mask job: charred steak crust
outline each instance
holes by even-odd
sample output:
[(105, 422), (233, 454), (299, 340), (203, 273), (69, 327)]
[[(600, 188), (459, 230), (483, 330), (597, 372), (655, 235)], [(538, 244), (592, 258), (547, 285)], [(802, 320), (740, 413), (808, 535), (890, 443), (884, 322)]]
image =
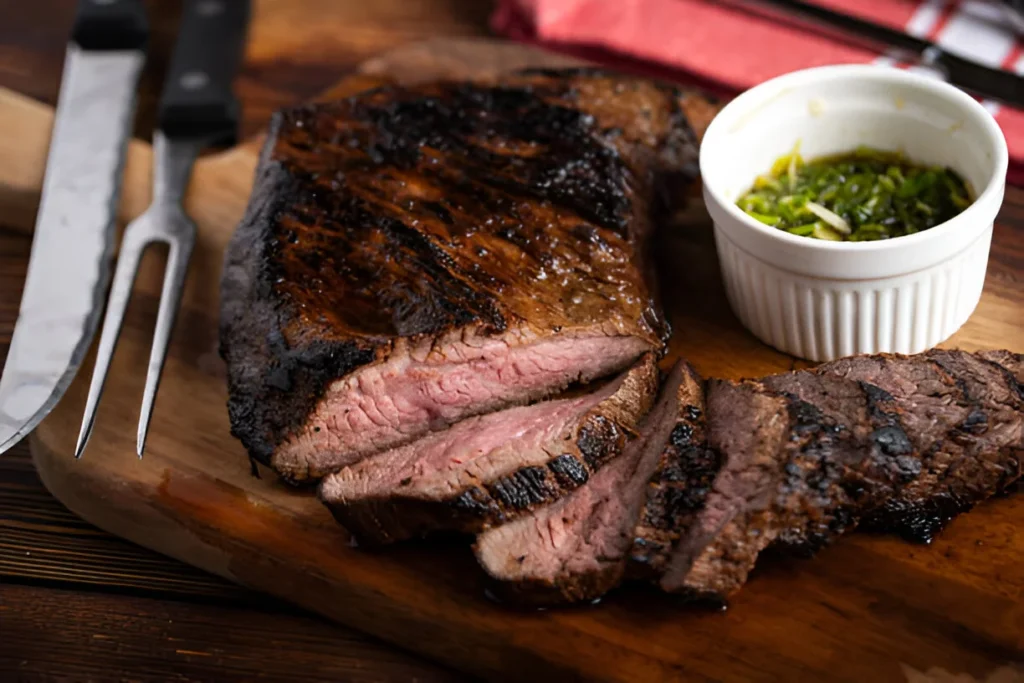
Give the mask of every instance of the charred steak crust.
[[(810, 553), (857, 526), (898, 532), (914, 540), (929, 540), (949, 519), (1020, 478), (1024, 431), (1024, 404), (1018, 392), (1019, 355), (937, 350), (910, 357), (884, 354), (843, 359), (808, 370), (740, 382), (710, 381), (708, 444), (720, 452), (724, 464), (690, 533), (682, 538), (661, 580), (662, 588), (694, 597), (726, 598), (741, 587), (761, 551), (770, 546)], [(742, 433), (753, 425), (753, 437)]]
[(644, 418), (637, 434), (618, 457), (565, 497), (511, 523), (496, 527), (478, 536), (473, 548), (478, 561), (490, 578), (489, 587), (491, 594), (503, 600), (527, 605), (540, 606), (595, 600), (616, 586), (623, 578), (635, 536), (634, 531), (646, 498), (647, 484), (659, 463), (671, 431), (677, 424), (680, 405), (699, 399), (701, 389), (694, 373), (685, 362), (679, 361), (663, 383), (657, 402)]
[(636, 527), (627, 572), (632, 579), (655, 580), (665, 571), (670, 555), (679, 538), (686, 535), (700, 510), (721, 466), (719, 454), (707, 446), (706, 411), (703, 382), (690, 366), (685, 365), (677, 396), (677, 416), (668, 441), (663, 448), (655, 470), (646, 487), (644, 504)]
[(791, 415), (785, 398), (753, 381), (736, 382), (712, 379), (707, 382), (708, 447), (717, 452), (722, 462), (712, 487), (685, 537), (681, 537), (658, 583), (664, 590), (695, 598), (725, 596), (744, 581), (758, 554), (766, 543), (760, 534), (773, 523), (772, 509), (782, 472), (782, 463), (789, 453), (807, 444), (808, 438), (794, 434)]
[(377, 545), (415, 537), (439, 530), (474, 533), (509, 521), (558, 499), (587, 482), (594, 473), (621, 454), (626, 444), (635, 435), (638, 423), (652, 406), (658, 391), (658, 372), (655, 355), (648, 354), (626, 373), (618, 389), (584, 414), (561, 443), (562, 451), (542, 466), (525, 466), (492, 481), (482, 481), (441, 498), (427, 499), (406, 494), (401, 485), (384, 496), (365, 498), (354, 501), (340, 501), (324, 493), (329, 485), (329, 477), (321, 487), (321, 499), (339, 522), (363, 544)]
[[(421, 342), (468, 329), (485, 336), (521, 329), (542, 337), (592, 328), (640, 339), (651, 349), (661, 349), (669, 329), (653, 299), (643, 245), (658, 203), (683, 192), (657, 193), (659, 185), (691, 181), (695, 175), (696, 137), (714, 112), (706, 100), (663, 84), (590, 70), (517, 74), (492, 83), (436, 83), (409, 88), (383, 87), (344, 100), (290, 109), (275, 115), (258, 165), (249, 206), (226, 252), (221, 294), (220, 351), (227, 363), (231, 428), (254, 459), (270, 465), (277, 446), (298, 434), (332, 381), (389, 357), (398, 341)], [(296, 465), (281, 474), (296, 480), (315, 475)]]
[[(717, 479), (707, 499), (708, 509), (694, 516), (698, 535), (687, 538), (682, 552), (673, 557), (662, 586), (696, 598), (726, 598), (743, 585), (760, 552), (772, 544), (809, 554), (855, 526), (862, 511), (874, 507), (904, 481), (914, 478), (920, 470), (889, 398), (876, 387), (841, 378), (799, 371), (755, 381), (712, 383), (712, 405), (717, 408), (710, 417), (709, 442), (726, 464), (727, 476)], [(759, 426), (753, 440), (736, 439), (732, 434), (746, 422)], [(723, 394), (739, 408), (732, 413), (722, 400)]]
[(1015, 353), (1005, 350), (993, 350), (976, 353), (978, 357), (996, 364), (1008, 374), (1008, 381), (1018, 397), (1024, 400), (1024, 354)]
[(902, 417), (903, 428), (919, 464), (920, 475), (883, 500), (877, 508), (868, 512), (861, 525), (867, 529), (897, 533), (909, 541), (929, 542), (952, 518), (1021, 478), (1021, 463), (1024, 458), (1024, 399), (1019, 384), (1020, 354), (991, 352), (973, 354), (961, 351), (933, 350), (914, 356), (884, 354), (837, 360), (817, 368), (815, 372), (836, 374), (864, 382), (873, 382), (888, 395)]
[(816, 438), (812, 445), (785, 464), (782, 488), (800, 495), (800, 504), (790, 526), (779, 532), (773, 542), (810, 555), (841, 534), (854, 528), (864, 513), (873, 509), (920, 474), (920, 455), (916, 453), (902, 423), (901, 412), (893, 397), (874, 385), (825, 374), (799, 371), (765, 378), (762, 385), (784, 396), (796, 431), (815, 434)]

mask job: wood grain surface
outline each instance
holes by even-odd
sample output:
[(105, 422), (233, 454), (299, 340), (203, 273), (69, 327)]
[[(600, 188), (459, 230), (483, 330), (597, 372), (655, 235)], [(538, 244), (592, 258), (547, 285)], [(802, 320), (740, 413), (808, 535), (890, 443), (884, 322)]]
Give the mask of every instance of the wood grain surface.
[[(244, 64), (234, 86), (242, 104), (242, 137), (256, 135), (276, 109), (312, 98), (358, 64), (396, 46), (440, 36), (479, 36), (487, 33), (487, 20), (493, 3), (485, 0), (262, 0), (253, 0), (253, 11)], [(0, 0), (0, 84), (49, 105), (55, 104), (64, 52), (74, 13), (75, 0)], [(151, 26), (151, 44), (140, 91), (136, 129), (138, 137), (150, 137), (162, 75), (166, 70), (180, 12), (180, 0), (145, 0)]]
[[(783, 560), (763, 563), (727, 613), (711, 612), (682, 605), (665, 596), (636, 588), (621, 590), (596, 607), (535, 613), (514, 612), (486, 600), (480, 575), (465, 547), (411, 544), (376, 554), (356, 549), (311, 494), (288, 489), (268, 474), (253, 479), (242, 449), (227, 433), (223, 368), (216, 354), (216, 294), (222, 248), (245, 204), (254, 161), (251, 145), (206, 158), (199, 166), (188, 202), (201, 234), (144, 461), (135, 459), (132, 442), (159, 277), (159, 262), (151, 261), (140, 280), (101, 408), (92, 444), (81, 463), (70, 458), (88, 375), (88, 367), (33, 438), (33, 454), (44, 482), (69, 508), (103, 528), (243, 584), (283, 598), (486, 679), (561, 678), (596, 680), (906, 680), (908, 671), (943, 670), (980, 680), (1024, 659), (1024, 574), (1023, 497), (1013, 496), (986, 504), (955, 522), (931, 547), (917, 547), (883, 537), (852, 536), (809, 561)], [(684, 353), (702, 373), (730, 378), (791, 368), (793, 360), (760, 344), (741, 328), (726, 306), (707, 228), (696, 212), (684, 227), (661, 233), (662, 285), (674, 325), (673, 354)], [(972, 348), (1007, 347), (1022, 351), (1024, 285), (1020, 277), (1024, 228), (1017, 221), (998, 228), (985, 299), (971, 320), (948, 345)], [(483, 43), (435, 43), (401, 49), (371, 63), (367, 70), (407, 80), (457, 73), (467, 76), (538, 59), (538, 53)], [(123, 215), (130, 218), (146, 204), (148, 149), (139, 143), (130, 150)], [(39, 116), (39, 109), (10, 95), (0, 98), (2, 117)], [(8, 140), (8, 150), (31, 165), (32, 151)]]
[[(172, 346), (171, 370), (156, 408), (161, 431), (143, 465), (125, 457), (135, 418), (158, 272), (147, 272), (130, 315), (130, 340), (117, 356), (116, 380), (99, 417), (106, 437), (75, 470), (65, 456), (81, 410), (82, 381), (62, 418), (36, 442), (67, 490), (69, 504), (84, 513), (101, 498), (114, 507), (91, 519), (223, 575), (297, 600), (354, 626), (489, 678), (527, 672), (547, 681), (553, 669), (572, 679), (582, 675), (571, 659), (587, 657), (582, 674), (591, 678), (703, 680), (947, 680), (943, 673), (963, 675), (957, 681), (1013, 681), (1019, 675), (1005, 665), (1023, 660), (1021, 496), (993, 502), (956, 522), (932, 547), (920, 548), (881, 538), (851, 537), (812, 562), (765, 562), (753, 583), (725, 615), (667, 604), (665, 597), (641, 591), (621, 592), (596, 609), (525, 615), (507, 612), (485, 602), (471, 558), (460, 548), (400, 548), (379, 558), (352, 550), (316, 503), (268, 481), (251, 481), (238, 445), (224, 438), (222, 377), (211, 333), (219, 250), (251, 179), (250, 152), (212, 156), (196, 183), (209, 193), (191, 200), (205, 236), (190, 281), (188, 303)], [(29, 680), (165, 680), (169, 679), (448, 680), (451, 674), (275, 601), (109, 536), (76, 518), (40, 491), (23, 453), (0, 463), (0, 633), (12, 627), (29, 635), (0, 639), (0, 679)], [(361, 34), (351, 45), (309, 49), (286, 36), (279, 48), (252, 48), (246, 63), (264, 69), (242, 86), (248, 131), (257, 132), (271, 109), (322, 92), (348, 64), (377, 52), (372, 41), (400, 43), (422, 35), (480, 33), (486, 11), (477, 3), (327, 3), (287, 0), (322, 13), (280, 30), (316, 32), (319, 21), (326, 43)], [(684, 277), (663, 282), (671, 299), (690, 309), (677, 322), (676, 352), (718, 345), (729, 354), (692, 354), (701, 369), (726, 374), (747, 372), (749, 356), (762, 369), (788, 368), (791, 359), (766, 351), (730, 319), (708, 250), (707, 233), (675, 236), (665, 255), (697, 265)], [(995, 238), (985, 301), (954, 343), (973, 348), (1002, 344), (1020, 350), (1024, 260), (1024, 193), (1011, 189)], [(418, 47), (370, 63), (366, 70), (415, 78), (425, 61), (431, 70), (457, 74), (466, 60), (482, 61), (477, 44)], [(0, 231), (0, 345), (10, 331), (27, 252), (26, 234)], [(0, 189), (16, 186), (18, 195), (0, 195), (0, 206), (19, 232), (29, 227), (37, 160), (0, 167)], [(147, 200), (148, 148), (135, 145), (123, 218), (136, 214)], [(0, 134), (2, 158), (16, 159), (46, 135), (32, 116), (26, 132)], [(32, 33), (0, 21), (0, 84), (25, 64), (2, 47)], [(293, 12), (282, 2), (258, 3), (257, 26), (266, 21), (260, 41), (275, 43), (267, 10)], [(56, 90), (27, 75), (19, 89), (46, 99)], [(60, 3), (38, 1), (29, 10), (36, 17), (52, 16)], [(340, 84), (341, 91), (365, 87), (374, 77), (366, 76)], [(49, 62), (59, 64), (64, 36), (58, 33)], [(217, 535), (229, 527), (238, 534), (230, 548)], [(146, 490), (162, 497), (139, 507)], [(41, 111), (29, 102), (18, 101), (18, 111)], [(331, 584), (332, 572), (350, 578)]]
[[(33, 586), (12, 586), (4, 590), (5, 657), (31, 651), (37, 641), (46, 640), (51, 649), (46, 660), (0, 663), (8, 670), (16, 668), (21, 682), (32, 678), (71, 681), (160, 679), (172, 667), (177, 680), (274, 680), (332, 682), (341, 680), (366, 682), (386, 680), (436, 682), (463, 679), (408, 657), (396, 656), (392, 648), (365, 639), (325, 622), (259, 606), (255, 608), (210, 606), (200, 612), (187, 602), (124, 595), (108, 596), (81, 591)], [(55, 625), (51, 617), (57, 610), (67, 610), (79, 617), (74, 620)]]
[[(0, 681), (218, 681), (222, 680), (407, 681), (466, 680), (465, 675), (453, 673), (395, 647), (104, 532), (70, 512), (44, 489), (30, 461), (27, 441), (0, 458)], [(372, 3), (344, 0), (257, 0), (245, 69), (235, 85), (243, 109), (243, 134), (256, 135), (274, 109), (304, 100), (330, 86), (364, 60), (390, 47), (429, 37), (485, 34), (489, 3), (476, 0), (376, 0)], [(54, 104), (75, 0), (0, 0), (0, 85), (50, 105)], [(5, 209), (0, 218), (0, 368), (5, 359), (27, 265), (36, 192), (0, 200)], [(142, 139), (150, 136), (159, 78), (167, 63), (179, 8), (178, 0), (147, 0), (155, 36), (142, 86), (136, 132)], [(167, 647), (176, 635), (172, 621), (187, 625), (188, 647)], [(235, 630), (252, 637), (226, 643), (221, 634)], [(0, 145), (22, 132), (8, 129), (0, 131)], [(20, 182), (36, 183), (35, 173), (22, 170)], [(11, 169), (8, 155), (0, 155), (0, 167)], [(303, 44), (303, 36), (316, 35), (316, 44)]]

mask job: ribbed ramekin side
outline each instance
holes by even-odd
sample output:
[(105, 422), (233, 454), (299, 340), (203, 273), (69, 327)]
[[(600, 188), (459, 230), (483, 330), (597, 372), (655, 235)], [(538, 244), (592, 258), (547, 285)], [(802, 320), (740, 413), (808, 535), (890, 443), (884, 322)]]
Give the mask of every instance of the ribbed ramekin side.
[(733, 310), (743, 325), (762, 341), (784, 352), (814, 361), (824, 361), (852, 354), (885, 352), (918, 353), (941, 343), (963, 325), (974, 310), (981, 296), (992, 233), (991, 226), (964, 250), (931, 267), (908, 274), (873, 280), (833, 280), (801, 276), (769, 264), (738, 247), (716, 226), (715, 235), (727, 296)]

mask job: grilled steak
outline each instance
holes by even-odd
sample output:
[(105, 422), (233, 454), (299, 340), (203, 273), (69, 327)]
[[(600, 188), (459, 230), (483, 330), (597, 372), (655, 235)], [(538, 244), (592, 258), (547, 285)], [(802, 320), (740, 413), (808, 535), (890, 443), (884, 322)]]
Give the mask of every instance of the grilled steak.
[(596, 599), (616, 585), (623, 576), (637, 521), (645, 500), (646, 486), (675, 427), (682, 406), (701, 402), (699, 384), (685, 363), (679, 362), (666, 381), (657, 404), (644, 421), (639, 436), (628, 445), (622, 455), (604, 467), (569, 495), (529, 515), (490, 530), (478, 536), (475, 551), (478, 561), (493, 580), (493, 591), (501, 597), (525, 604), (543, 605)]
[(895, 530), (917, 538), (935, 533), (951, 517), (1020, 477), (1024, 402), (1016, 375), (1020, 368), (1019, 355), (1007, 359), (1016, 362), (1013, 371), (990, 359), (1008, 358), (989, 353), (988, 358), (957, 351), (932, 351), (913, 357), (887, 355), (861, 356), (826, 364), (818, 368), (744, 382), (710, 381), (708, 400), (708, 446), (718, 452), (723, 464), (701, 511), (678, 544), (659, 582), (664, 589), (696, 596), (724, 598), (742, 586), (760, 551), (772, 544), (809, 553), (857, 525)]
[(407, 445), (365, 459), (323, 479), (320, 495), (337, 519), (362, 542), (384, 543), (405, 539), (439, 529), (476, 532), (494, 524), (500, 524), (554, 500), (600, 475), (600, 470), (620, 455), (657, 395), (658, 375), (654, 354), (647, 354), (630, 370), (598, 391), (581, 396), (508, 409), (469, 419)]
[(1017, 395), (1024, 396), (1024, 355), (1017, 353), (1013, 353), (1006, 350), (993, 350), (976, 353), (977, 356), (986, 360), (999, 364), (1002, 368), (1006, 370), (1017, 384), (1014, 390)]
[(692, 521), (685, 537), (681, 538), (659, 582), (663, 589), (699, 597), (726, 595), (743, 583), (758, 554), (772, 540), (763, 536), (774, 520), (776, 493), (780, 487), (784, 462), (791, 453), (804, 445), (803, 440), (790, 441), (794, 425), (785, 398), (754, 382), (731, 382), (713, 379), (708, 381), (708, 446), (718, 453), (723, 461), (702, 509)]
[(222, 285), (221, 354), (227, 361), (231, 426), (254, 460), (269, 464), (290, 482), (313, 479), (467, 418), (552, 395), (570, 384), (620, 372), (646, 352), (661, 349), (669, 331), (655, 303), (644, 262), (644, 243), (653, 221), (696, 175), (696, 140), (715, 110), (706, 100), (661, 83), (586, 70), (525, 72), (488, 83), (441, 82), (406, 88), (385, 86), (344, 100), (287, 110), (275, 116), (261, 158), (249, 207), (228, 248)]
[(889, 355), (843, 359), (819, 367), (818, 372), (834, 374), (878, 387), (900, 410), (900, 419), (913, 452), (920, 460), (921, 475), (865, 518), (866, 528), (896, 532), (908, 540), (928, 541), (955, 516), (1021, 478), (1024, 455), (1024, 394), (1020, 381), (1022, 366), (1020, 353), (992, 352), (977, 355), (958, 351), (934, 350), (912, 357)]
[(635, 527), (628, 570), (632, 578), (652, 580), (662, 576), (677, 540), (686, 535), (701, 509), (722, 463), (717, 451), (706, 446), (706, 408), (702, 381), (687, 365), (682, 372), (673, 414), (668, 417), (674, 421), (668, 438), (660, 441), (663, 446), (645, 491), (642, 512)]

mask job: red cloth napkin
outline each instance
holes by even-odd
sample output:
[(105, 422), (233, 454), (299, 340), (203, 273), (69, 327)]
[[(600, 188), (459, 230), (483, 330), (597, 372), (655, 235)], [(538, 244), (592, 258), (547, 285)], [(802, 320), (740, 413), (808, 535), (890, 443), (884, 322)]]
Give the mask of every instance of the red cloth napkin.
[[(780, 17), (769, 17), (711, 0), (500, 0), (490, 20), (495, 31), (521, 41), (540, 44), (586, 58), (705, 87), (725, 95), (734, 94), (773, 77), (802, 68), (839, 63), (883, 63), (930, 73), (927, 69), (898, 63), (890, 57), (851, 45)], [(978, 62), (1024, 74), (1024, 50), (997, 8), (979, 0), (814, 0), (818, 4), (849, 14), (861, 16), (937, 42), (941, 46)], [(1011, 160), (1010, 182), (1024, 185), (1024, 111), (985, 100), (984, 105), (993, 113), (1007, 138)]]

